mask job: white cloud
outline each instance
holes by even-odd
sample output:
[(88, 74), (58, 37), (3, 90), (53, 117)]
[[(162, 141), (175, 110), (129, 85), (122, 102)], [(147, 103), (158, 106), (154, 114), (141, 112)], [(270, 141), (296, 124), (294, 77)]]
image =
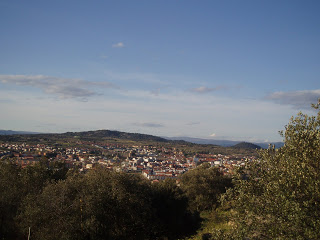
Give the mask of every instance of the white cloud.
[(210, 88), (202, 86), (201, 87), (190, 89), (192, 92), (200, 93), (204, 93), (211, 92), (215, 90), (214, 88)]
[(123, 48), (125, 46), (123, 42), (119, 42), (117, 43), (112, 45), (113, 48)]
[(202, 86), (195, 88), (190, 89), (191, 92), (198, 93), (205, 93), (217, 91), (223, 90), (227, 90), (235, 88), (239, 88), (242, 86), (231, 86), (219, 85), (219, 86), (211, 88), (210, 87)]
[(30, 86), (36, 88), (42, 89), (46, 93), (57, 95), (63, 99), (72, 98), (76, 98), (81, 100), (85, 100), (89, 97), (96, 95), (98, 95), (98, 91), (87, 89), (90, 88), (102, 87), (105, 88), (116, 88), (118, 87), (109, 82), (94, 82), (86, 81), (81, 79), (63, 78), (54, 77), (41, 75), (0, 75), (0, 82), (6, 84), (12, 84), (24, 86)]
[[(45, 90), (51, 90), (55, 94), (66, 94), (71, 91), (67, 89), (62, 93), (60, 89), (55, 89), (49, 80), (43, 81), (43, 77), (35, 77), (22, 81), (12, 78), (4, 78), (0, 75), (0, 82), (9, 81), (13, 84), (22, 84), (36, 87), (44, 90), (39, 95), (42, 99), (32, 96), (21, 88), (13, 90), (1, 88), (0, 93), (1, 98), (0, 105), (0, 111), (7, 113), (5, 117), (0, 119), (0, 125), (7, 129), (29, 130), (33, 131), (62, 132), (75, 127), (80, 130), (111, 129), (130, 132), (137, 132), (162, 136), (168, 136), (187, 135), (191, 137), (207, 138), (213, 128), (219, 131), (210, 136), (220, 139), (222, 135), (227, 139), (241, 139), (249, 141), (251, 136), (257, 139), (268, 139), (272, 141), (280, 139), (278, 131), (283, 129), (290, 117), (296, 113), (290, 106), (277, 104), (268, 101), (247, 99), (237, 99), (225, 97), (192, 93), (181, 90), (160, 91), (158, 95), (153, 94), (148, 90), (140, 90), (117, 91), (110, 95), (98, 95), (87, 102), (74, 101), (70, 98), (59, 101), (55, 98), (48, 98)], [(70, 80), (74, 85), (85, 90), (90, 87), (92, 94), (97, 94), (94, 87), (102, 87), (102, 83), (94, 83), (81, 80)], [(33, 127), (38, 126), (43, 122), (48, 123), (55, 123), (56, 127), (48, 125), (47, 129)], [(66, 80), (57, 79), (58, 85), (62, 87)], [(50, 85), (50, 88), (40, 85), (45, 82)], [(18, 116), (26, 116), (20, 121)], [(80, 96), (87, 94), (80, 92)]]
[(215, 137), (216, 135), (217, 134), (214, 133), (210, 134), (210, 137)]
[[(297, 113), (289, 106), (283, 106), (266, 101), (250, 99), (236, 99), (228, 97), (223, 97), (211, 95), (195, 94), (189, 94), (183, 91), (172, 91), (164, 93), (160, 93), (156, 96), (146, 91), (139, 90), (139, 91), (118, 92), (127, 99), (130, 98), (130, 108), (135, 110), (141, 117), (143, 116), (152, 121), (152, 118), (164, 122), (166, 127), (162, 129), (169, 132), (161, 135), (171, 136), (187, 132), (189, 136), (208, 138), (208, 131), (214, 127), (219, 129), (219, 133), (215, 132), (218, 136), (225, 136), (229, 138), (245, 139), (249, 136), (254, 136), (258, 139), (263, 139), (267, 138), (274, 139), (281, 139), (277, 132), (282, 129), (289, 120), (291, 116)], [(201, 122), (201, 124), (191, 126), (184, 124), (180, 124), (187, 119), (190, 122)], [(149, 116), (143, 114), (149, 112)]]
[(304, 90), (300, 91), (284, 92), (276, 92), (266, 96), (266, 99), (274, 101), (276, 103), (284, 105), (290, 105), (296, 107), (294, 108), (299, 108), (310, 109), (312, 103), (317, 103), (319, 98), (320, 98), (320, 89), (315, 89), (317, 90)]

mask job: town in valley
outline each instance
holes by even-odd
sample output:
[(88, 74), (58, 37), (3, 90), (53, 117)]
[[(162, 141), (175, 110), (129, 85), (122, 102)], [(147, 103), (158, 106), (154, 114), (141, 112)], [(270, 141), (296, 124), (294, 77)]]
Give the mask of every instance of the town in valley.
[(164, 144), (157, 142), (153, 144), (145, 144), (145, 142), (135, 142), (127, 143), (122, 141), (116, 142), (113, 140), (109, 141), (95, 141), (77, 139), (75, 138), (63, 143), (39, 143), (17, 142), (7, 142), (3, 139), (0, 144), (0, 155), (1, 161), (8, 161), (17, 164), (23, 168), (29, 165), (34, 165), (42, 161), (47, 163), (54, 162), (63, 162), (67, 168), (76, 170), (83, 173), (93, 170), (99, 167), (106, 168), (117, 172), (138, 173), (142, 174), (150, 180), (163, 180), (168, 178), (175, 179), (184, 173), (195, 168), (202, 163), (208, 163), (213, 167), (217, 167), (225, 175), (232, 175), (235, 169), (245, 165), (248, 162), (253, 161), (256, 157), (256, 151), (243, 151), (238, 154), (236, 149), (229, 153), (224, 151), (220, 153), (216, 151), (203, 151), (199, 150), (189, 151), (188, 146), (189, 143), (172, 144), (168, 143)]

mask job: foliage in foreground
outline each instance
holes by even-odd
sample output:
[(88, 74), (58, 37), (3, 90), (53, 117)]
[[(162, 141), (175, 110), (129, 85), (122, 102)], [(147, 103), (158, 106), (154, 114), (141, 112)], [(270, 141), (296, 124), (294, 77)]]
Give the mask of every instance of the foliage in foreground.
[(0, 163), (0, 223), (1, 227), (0, 234), (0, 239), (27, 239), (29, 228), (31, 229), (31, 239), (164, 239), (178, 239), (193, 233), (196, 229), (200, 220), (197, 212), (192, 213), (189, 209), (188, 199), (184, 192), (176, 185), (175, 181), (169, 180), (154, 184), (141, 176), (114, 172), (104, 169), (98, 169), (85, 174), (67, 173), (62, 165), (53, 172), (43, 165), (32, 166), (22, 169), (11, 164)]
[(185, 193), (189, 200), (189, 206), (192, 211), (196, 211), (200, 212), (215, 209), (219, 204), (219, 199), (221, 194), (225, 193), (226, 189), (232, 187), (231, 178), (223, 176), (223, 174), (218, 168), (210, 167), (210, 164), (204, 163), (193, 170), (189, 171), (181, 176), (181, 187)]
[[(320, 127), (320, 110), (316, 116), (310, 116), (300, 113), (287, 124), (285, 132), (281, 133), (284, 138), (284, 147), (277, 149), (271, 148), (260, 151), (260, 160), (250, 165), (246, 169), (242, 169), (242, 173), (247, 175), (246, 180), (240, 177), (235, 182), (235, 187), (228, 190), (222, 198), (223, 204), (232, 204), (233, 212), (229, 219), (234, 228), (228, 230), (224, 229), (216, 229), (203, 236), (207, 239), (320, 239)], [(319, 110), (319, 104), (315, 107)]]

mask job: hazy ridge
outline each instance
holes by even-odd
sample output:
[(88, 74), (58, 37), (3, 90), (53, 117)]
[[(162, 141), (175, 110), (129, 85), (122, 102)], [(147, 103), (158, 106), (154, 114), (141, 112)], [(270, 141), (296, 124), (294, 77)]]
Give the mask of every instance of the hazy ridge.
[[(72, 132), (61, 133), (60, 135), (69, 136), (73, 136), (90, 137), (92, 136), (104, 138), (114, 138), (134, 140), (146, 140), (162, 142), (166, 142), (170, 140), (177, 141), (184, 141), (199, 144), (209, 144), (221, 146), (226, 147), (231, 147), (241, 143), (248, 143), (253, 144), (258, 146), (257, 148), (268, 148), (269, 144), (275, 145), (276, 149), (283, 146), (283, 142), (272, 142), (268, 143), (254, 142), (250, 142), (227, 140), (221, 140), (207, 139), (187, 137), (163, 137), (155, 136), (147, 134), (133, 133), (124, 132), (113, 130), (96, 130), (94, 131)], [(49, 133), (45, 133), (22, 131), (0, 130), (0, 135), (14, 135), (41, 134), (51, 134)]]

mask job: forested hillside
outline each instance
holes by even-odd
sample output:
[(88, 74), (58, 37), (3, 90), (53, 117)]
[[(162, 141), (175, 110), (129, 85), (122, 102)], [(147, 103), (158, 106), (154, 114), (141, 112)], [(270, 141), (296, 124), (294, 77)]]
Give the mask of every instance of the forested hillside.
[(250, 143), (246, 142), (243, 142), (239, 143), (233, 146), (233, 148), (240, 149), (261, 149), (261, 147), (255, 144)]

